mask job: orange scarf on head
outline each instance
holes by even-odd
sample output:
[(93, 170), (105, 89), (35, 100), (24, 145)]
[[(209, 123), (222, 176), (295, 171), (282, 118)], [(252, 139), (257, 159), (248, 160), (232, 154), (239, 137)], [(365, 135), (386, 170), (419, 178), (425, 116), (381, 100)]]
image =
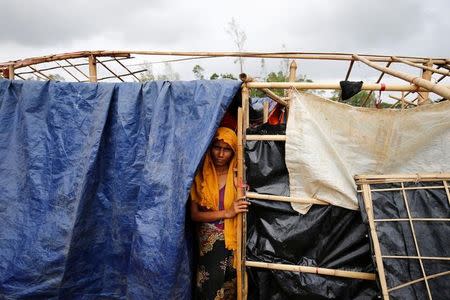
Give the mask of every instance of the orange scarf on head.
[[(198, 171), (191, 189), (191, 200), (205, 208), (216, 211), (219, 210), (219, 192), (218, 179), (209, 150), (206, 155), (202, 168)], [(219, 127), (214, 138), (216, 140), (221, 140), (229, 145), (234, 150), (234, 155), (229, 165), (226, 183), (224, 199), (224, 208), (227, 209), (231, 207), (237, 196), (237, 192), (234, 183), (234, 169), (236, 168), (237, 142), (237, 137), (233, 130), (225, 127)], [(230, 250), (237, 250), (237, 217), (224, 220), (224, 229), (225, 247)]]

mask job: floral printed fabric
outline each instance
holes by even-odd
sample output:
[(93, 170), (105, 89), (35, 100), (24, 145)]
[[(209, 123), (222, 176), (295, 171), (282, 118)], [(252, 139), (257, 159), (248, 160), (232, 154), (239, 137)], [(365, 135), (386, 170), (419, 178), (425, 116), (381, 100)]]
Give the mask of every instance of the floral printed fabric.
[(195, 299), (208, 300), (229, 300), (236, 299), (236, 271), (233, 267), (233, 252), (225, 248), (225, 244), (223, 230), (210, 223), (200, 223), (198, 227), (199, 247), (199, 258), (197, 272)]

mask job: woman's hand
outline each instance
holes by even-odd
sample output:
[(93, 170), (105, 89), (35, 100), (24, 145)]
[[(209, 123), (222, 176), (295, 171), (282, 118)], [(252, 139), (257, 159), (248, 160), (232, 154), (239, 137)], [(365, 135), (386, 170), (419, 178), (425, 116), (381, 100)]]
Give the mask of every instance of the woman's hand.
[(236, 199), (231, 207), (225, 210), (225, 218), (228, 219), (233, 218), (239, 213), (243, 213), (248, 211), (248, 207), (250, 204), (250, 202), (246, 201), (244, 196), (240, 198)]

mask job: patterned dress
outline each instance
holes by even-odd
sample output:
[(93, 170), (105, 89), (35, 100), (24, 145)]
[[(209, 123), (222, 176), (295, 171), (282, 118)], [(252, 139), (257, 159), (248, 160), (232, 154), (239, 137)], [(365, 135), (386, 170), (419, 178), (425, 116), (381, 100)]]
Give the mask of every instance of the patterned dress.
[[(199, 255), (196, 284), (195, 299), (207, 300), (232, 299), (236, 299), (236, 271), (233, 267), (233, 252), (225, 248), (224, 233), (223, 235), (224, 224), (222, 220), (210, 223), (199, 223), (197, 229), (199, 240)], [(219, 191), (219, 209), (224, 210), (224, 200), (225, 186)]]

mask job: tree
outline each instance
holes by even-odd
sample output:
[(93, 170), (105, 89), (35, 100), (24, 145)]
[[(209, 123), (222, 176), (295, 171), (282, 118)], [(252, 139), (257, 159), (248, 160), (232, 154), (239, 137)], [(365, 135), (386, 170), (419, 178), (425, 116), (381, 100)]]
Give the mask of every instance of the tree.
[(164, 65), (164, 73), (162, 74), (158, 74), (157, 77), (158, 80), (169, 80), (167, 81), (179, 80), (180, 78), (180, 77), (179, 73), (175, 72), (169, 62), (165, 62)]
[[(244, 50), (244, 46), (247, 38), (244, 30), (242, 30), (234, 18), (232, 18), (232, 19), (228, 24), (226, 31), (232, 38), (234, 43), (236, 46), (238, 50), (238, 52), (243, 52)], [(238, 57), (234, 62), (235, 63), (239, 62), (240, 68), (240, 73), (243, 73), (244, 65), (244, 60), (242, 57)]]
[[(369, 103), (375, 103), (376, 99), (375, 95), (374, 93), (370, 93), (366, 91), (360, 91), (360, 92), (349, 99), (345, 100), (341, 100), (341, 92), (339, 91), (334, 91), (331, 96), (330, 99), (336, 101), (343, 102), (353, 106), (361, 106), (365, 102), (366, 107)], [(384, 107), (389, 106), (388, 104), (382, 103), (381, 106)], [(367, 97), (370, 97), (366, 100), (366, 99)]]
[(226, 79), (237, 80), (237, 79), (233, 74), (229, 73), (223, 73), (225, 74), (221, 73), (219, 76), (217, 73), (213, 73), (210, 77), (210, 80), (215, 80), (220, 78), (222, 79)]
[(146, 70), (139, 75), (139, 82), (152, 81), (156, 80), (155, 79), (155, 77), (153, 73), (153, 66), (148, 62), (144, 62), (144, 65)]
[(198, 65), (195, 65), (192, 71), (193, 72), (196, 79), (199, 80), (204, 79), (204, 75), (203, 74), (204, 70), (201, 66), (197, 64)]

